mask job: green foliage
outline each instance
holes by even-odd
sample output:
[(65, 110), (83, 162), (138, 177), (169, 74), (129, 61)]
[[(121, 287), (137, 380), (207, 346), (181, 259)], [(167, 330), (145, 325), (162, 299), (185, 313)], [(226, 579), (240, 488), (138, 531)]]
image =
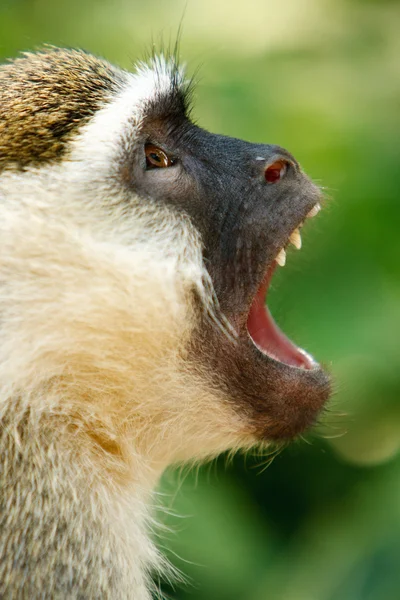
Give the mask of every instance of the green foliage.
[[(256, 141), (279, 143), (292, 151), (311, 175), (327, 189), (326, 209), (303, 230), (303, 250), (290, 252), (286, 267), (278, 272), (270, 298), (272, 311), (286, 332), (331, 368), (338, 392), (311, 445), (300, 441), (285, 451), (264, 472), (261, 458), (239, 456), (227, 467), (222, 459), (196, 473), (189, 473), (176, 494), (178, 473), (168, 473), (163, 484), (163, 503), (180, 517), (162, 514), (160, 518), (175, 532), (162, 535), (162, 542), (174, 563), (193, 581), (172, 593), (175, 598), (234, 600), (398, 600), (400, 585), (400, 360), (400, 283), (399, 279), (400, 235), (399, 102), (400, 98), (399, 53), (400, 8), (398, 2), (289, 0), (282, 4), (258, 0), (187, 3), (183, 25), (182, 52), (192, 73), (202, 63), (195, 118), (211, 130)], [(3, 58), (46, 42), (58, 45), (80, 46), (128, 67), (161, 31), (165, 40), (174, 36), (184, 11), (184, 2), (146, 3), (130, 0), (2, 0), (0, 7), (0, 54)]]

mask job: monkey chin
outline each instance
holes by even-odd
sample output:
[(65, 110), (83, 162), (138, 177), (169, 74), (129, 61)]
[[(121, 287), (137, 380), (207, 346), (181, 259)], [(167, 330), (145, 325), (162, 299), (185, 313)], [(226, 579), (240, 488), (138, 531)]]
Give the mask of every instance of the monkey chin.
[(256, 349), (267, 363), (274, 362), (278, 373), (276, 379), (281, 387), (282, 405), (281, 410), (281, 402), (276, 403), (277, 413), (278, 418), (275, 426), (268, 418), (265, 429), (265, 435), (270, 439), (290, 439), (314, 425), (322, 408), (331, 394), (329, 378), (312, 355), (299, 347), (286, 336), (275, 322), (266, 303), (267, 296), (273, 274), (277, 265), (276, 261), (269, 269), (253, 300), (249, 311), (246, 325), (248, 334)]

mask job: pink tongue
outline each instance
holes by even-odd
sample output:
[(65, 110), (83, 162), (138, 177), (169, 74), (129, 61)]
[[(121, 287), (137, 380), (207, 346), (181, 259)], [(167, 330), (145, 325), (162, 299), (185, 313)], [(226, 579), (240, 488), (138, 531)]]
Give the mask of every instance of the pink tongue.
[(253, 301), (249, 314), (247, 324), (248, 331), (255, 344), (266, 354), (279, 361), (292, 366), (300, 367), (306, 369), (312, 369), (314, 366), (312, 359), (307, 356), (295, 346), (279, 328), (274, 321), (272, 316), (268, 308), (265, 304), (266, 295), (276, 264), (276, 263), (270, 268)]

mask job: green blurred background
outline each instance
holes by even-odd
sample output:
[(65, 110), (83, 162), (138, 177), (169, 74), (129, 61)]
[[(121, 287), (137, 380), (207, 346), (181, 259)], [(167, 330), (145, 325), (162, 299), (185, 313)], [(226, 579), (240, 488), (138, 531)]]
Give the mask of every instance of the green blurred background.
[(194, 117), (210, 130), (259, 142), (279, 143), (291, 150), (314, 179), (324, 185), (330, 198), (323, 211), (304, 231), (302, 253), (290, 252), (286, 267), (276, 275), (269, 303), (277, 320), (292, 337), (326, 363), (333, 372), (337, 391), (324, 425), (316, 433), (284, 450), (266, 470), (266, 458), (238, 456), (228, 464), (224, 457), (196, 471), (166, 473), (159, 498), (168, 509), (159, 516), (167, 528), (160, 536), (160, 543), (175, 564), (186, 574), (188, 582), (171, 588), (164, 584), (164, 591), (176, 599), (215, 600), (400, 600), (400, 307), (400, 192), (400, 3), (395, 1), (329, 0), (225, 0), (144, 2), (135, 0), (0, 0), (0, 55), (2, 59), (45, 42), (85, 48), (127, 68), (149, 48), (152, 39), (173, 40), (184, 12), (181, 52), (191, 74), (201, 65)]

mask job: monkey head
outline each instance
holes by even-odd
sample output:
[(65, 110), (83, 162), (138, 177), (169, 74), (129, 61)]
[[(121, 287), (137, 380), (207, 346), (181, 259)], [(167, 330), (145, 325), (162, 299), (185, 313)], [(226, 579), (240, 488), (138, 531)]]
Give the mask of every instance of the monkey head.
[(28, 54), (0, 68), (0, 254), (0, 275), (4, 290), (0, 315), (3, 349), (17, 356), (13, 386), (29, 387), (31, 399), (39, 388), (56, 389), (62, 409), (95, 417), (108, 436), (103, 448), (115, 449), (110, 440), (122, 439), (161, 463), (205, 457), (227, 449), (289, 440), (314, 424), (330, 393), (329, 377), (314, 358), (287, 338), (275, 323), (265, 302), (274, 269), (284, 264), (287, 243), (301, 247), (300, 227), (319, 210), (320, 193), (290, 152), (277, 145), (252, 143), (211, 133), (194, 124), (190, 117), (191, 85), (174, 59), (155, 58), (131, 74), (83, 52), (52, 49)]

